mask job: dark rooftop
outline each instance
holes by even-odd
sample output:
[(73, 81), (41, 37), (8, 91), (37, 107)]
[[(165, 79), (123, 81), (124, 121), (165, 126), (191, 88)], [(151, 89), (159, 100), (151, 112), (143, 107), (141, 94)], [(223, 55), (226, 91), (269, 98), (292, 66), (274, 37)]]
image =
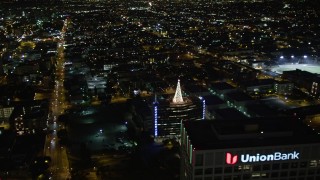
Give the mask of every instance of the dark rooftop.
[(225, 103), (224, 101), (217, 96), (213, 95), (206, 95), (208, 96), (203, 96), (204, 100), (205, 98), (206, 105), (210, 106), (211, 105), (216, 105)]
[(203, 150), (210, 149), (241, 148), (242, 147), (270, 146), (285, 145), (299, 144), (320, 143), (320, 136), (315, 133), (311, 129), (294, 118), (256, 118), (244, 120), (245, 119), (219, 120), (187, 121), (183, 122), (184, 126), (194, 148)]
[(234, 108), (225, 108), (221, 109), (218, 109), (214, 110), (218, 116), (217, 118), (220, 119), (231, 119), (235, 117), (240, 120), (241, 119), (246, 119), (247, 117), (245, 115)]
[(250, 101), (254, 99), (250, 97), (250, 96), (243, 92), (237, 91), (235, 92), (231, 92), (226, 94), (225, 97), (227, 97), (231, 99), (237, 101), (241, 101), (239, 102), (244, 101)]
[(185, 85), (184, 87), (186, 92), (193, 93), (201, 93), (208, 92), (208, 90), (204, 87), (201, 85)]
[(231, 85), (225, 82), (217, 82), (219, 83), (215, 83), (211, 84), (212, 89), (221, 90), (227, 90), (234, 89), (236, 88)]
[(273, 79), (257, 79), (250, 81), (246, 81), (244, 85), (248, 87), (249, 86), (255, 86), (268, 85), (272, 84), (273, 85), (276, 81)]
[(256, 103), (252, 104), (246, 105), (247, 112), (250, 114), (254, 114), (255, 116), (262, 117), (274, 117), (279, 115), (277, 111), (268, 107), (267, 105), (260, 103)]

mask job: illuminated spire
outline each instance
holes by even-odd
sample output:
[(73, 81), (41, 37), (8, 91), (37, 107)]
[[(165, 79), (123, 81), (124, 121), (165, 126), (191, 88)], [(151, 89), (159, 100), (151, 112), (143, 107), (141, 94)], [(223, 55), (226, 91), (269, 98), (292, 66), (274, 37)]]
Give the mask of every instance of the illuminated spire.
[(178, 81), (176, 91), (173, 99), (173, 103), (183, 103), (183, 101), (180, 85), (180, 81), (178, 78)]

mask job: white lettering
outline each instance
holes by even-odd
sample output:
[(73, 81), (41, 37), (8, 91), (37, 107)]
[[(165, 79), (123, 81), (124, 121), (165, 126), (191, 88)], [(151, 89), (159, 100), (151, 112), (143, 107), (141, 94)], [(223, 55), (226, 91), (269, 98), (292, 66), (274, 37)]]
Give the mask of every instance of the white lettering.
[(254, 156), (250, 156), (249, 158), (249, 162), (256, 162), (256, 157)]
[(249, 160), (249, 154), (245, 154), (247, 155), (241, 155), (241, 162), (248, 162)]
[(287, 154), (282, 154), (282, 158), (280, 159), (284, 160), (287, 160), (288, 159)]
[(245, 163), (250, 162), (261, 162), (270, 161), (287, 160), (292, 160), (299, 159), (299, 153), (298, 153), (295, 151), (291, 153), (286, 153), (276, 152), (273, 154), (262, 155), (258, 154), (254, 155), (244, 154), (241, 155), (241, 162)]
[(281, 153), (280, 152), (276, 152), (274, 155), (274, 160), (280, 160), (281, 158)]
[(267, 161), (273, 161), (274, 160), (274, 156), (270, 154), (271, 155), (267, 155)]
[(263, 161), (261, 162), (266, 161), (267, 157), (266, 155), (261, 155), (260, 157), (260, 161)]
[(293, 159), (299, 159), (298, 155), (299, 157), (299, 153), (298, 152), (297, 154), (295, 150), (292, 158)]

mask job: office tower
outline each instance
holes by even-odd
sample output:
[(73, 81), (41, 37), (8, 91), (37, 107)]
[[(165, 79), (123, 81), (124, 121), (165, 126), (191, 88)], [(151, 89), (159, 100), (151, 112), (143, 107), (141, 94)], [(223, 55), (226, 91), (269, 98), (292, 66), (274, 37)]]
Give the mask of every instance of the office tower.
[(173, 98), (164, 99), (162, 100), (155, 98), (155, 102), (153, 103), (154, 121), (154, 134), (155, 138), (165, 138), (163, 139), (179, 137), (180, 133), (180, 127), (181, 121), (189, 121), (200, 120), (204, 118), (203, 112), (204, 104), (200, 98), (196, 97), (183, 97), (181, 91), (180, 82), (178, 79), (177, 87)]
[(269, 119), (258, 119), (243, 120), (236, 119), (232, 120), (198, 121), (187, 121), (182, 123), (181, 130), (181, 180), (235, 180), (258, 179), (279, 180), (304, 179), (316, 180), (320, 179), (320, 141), (319, 136), (311, 129), (295, 119), (291, 118), (283, 118)]

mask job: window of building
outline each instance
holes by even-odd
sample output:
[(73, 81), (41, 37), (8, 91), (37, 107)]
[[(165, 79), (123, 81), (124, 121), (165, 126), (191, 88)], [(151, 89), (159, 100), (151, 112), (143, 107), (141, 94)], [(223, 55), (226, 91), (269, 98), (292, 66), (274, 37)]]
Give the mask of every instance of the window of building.
[(307, 167), (307, 162), (300, 162), (300, 168), (304, 168)]
[(261, 170), (261, 166), (259, 165), (254, 165), (252, 169), (254, 170), (252, 171), (260, 171)]
[(240, 169), (245, 170), (251, 170), (252, 168), (252, 166), (250, 165), (242, 165), (238, 166), (239, 170), (242, 170)]
[(280, 177), (284, 177), (288, 176), (288, 172), (286, 171), (282, 171), (284, 172), (280, 172)]
[(206, 167), (205, 172), (206, 175), (213, 174), (213, 168), (207, 168)]
[(270, 170), (270, 164), (264, 164), (263, 166), (262, 164), (262, 169), (265, 170)]
[(252, 179), (257, 179), (261, 177), (260, 173), (255, 172), (253, 173), (252, 174)]
[(282, 169), (288, 169), (289, 167), (289, 163), (282, 163), (281, 165)]
[(217, 167), (219, 168), (215, 168), (214, 173), (217, 174), (221, 174), (222, 172), (222, 167)]
[(239, 175), (234, 175), (233, 178), (233, 180), (241, 180), (241, 176)]
[(318, 165), (318, 164), (317, 160), (311, 160), (309, 164), (309, 167), (317, 167)]
[(197, 153), (196, 158), (195, 166), (203, 166), (203, 154), (198, 154)]
[(269, 177), (269, 173), (261, 173), (261, 177), (265, 179), (268, 179)]
[(232, 167), (225, 167), (224, 169), (224, 173), (232, 173)]
[(272, 178), (277, 177), (278, 177), (279, 173), (277, 172), (272, 172), (271, 175)]
[(291, 168), (298, 168), (298, 162), (293, 162), (295, 163), (291, 163)]
[(272, 170), (279, 170), (280, 168), (280, 164), (278, 163), (276, 163), (272, 165)]
[(212, 180), (212, 176), (208, 176), (210, 177), (204, 177), (204, 180)]
[(214, 162), (214, 157), (213, 153), (207, 153), (205, 156), (205, 166), (212, 166)]
[(297, 171), (290, 171), (290, 176), (296, 176), (297, 175)]
[(203, 173), (203, 169), (195, 169), (195, 175), (202, 175)]
[(306, 171), (304, 170), (300, 170), (299, 172), (299, 176), (305, 176), (306, 175)]
[(314, 175), (315, 173), (315, 169), (309, 169), (308, 172), (309, 175)]
[(223, 152), (217, 152), (216, 154), (215, 152), (214, 161), (215, 166), (216, 165), (220, 165), (224, 164), (225, 159), (224, 161), (225, 153)]
[(241, 172), (241, 167), (239, 166), (234, 166), (233, 169), (234, 172)]
[(220, 176), (214, 176), (214, 180), (222, 180), (222, 177)]
[(242, 180), (243, 179), (244, 180), (251, 179), (251, 174), (243, 174)]
[(255, 178), (267, 178), (268, 176), (268, 174), (266, 173), (254, 172), (253, 174), (252, 172), (252, 177)]
[(307, 179), (305, 180), (314, 180), (314, 177), (307, 177)]

